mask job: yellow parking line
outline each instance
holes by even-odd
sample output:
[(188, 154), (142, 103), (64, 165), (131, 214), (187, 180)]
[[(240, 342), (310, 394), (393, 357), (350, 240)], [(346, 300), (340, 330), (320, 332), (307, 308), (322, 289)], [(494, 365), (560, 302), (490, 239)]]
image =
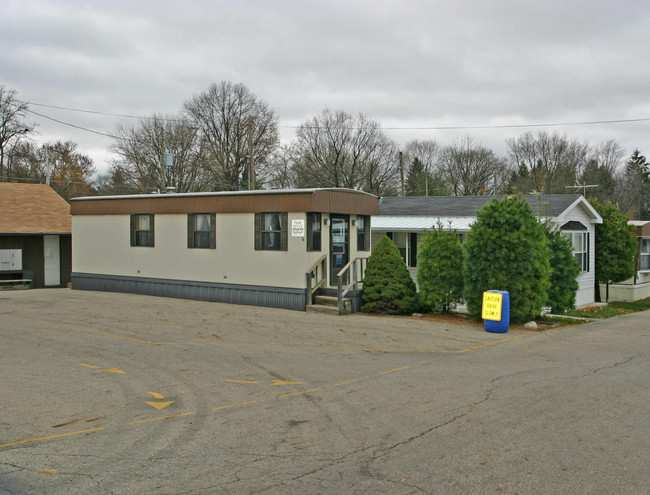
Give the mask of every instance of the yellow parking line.
[(0, 444), (0, 447), (4, 447), (34, 442), (52, 439), (68, 436), (104, 430), (103, 426), (98, 428), (91, 429), (78, 431), (42, 437), (30, 439), (9, 443), (4, 444)]
[(378, 373), (381, 375), (387, 374), (402, 370), (409, 368), (411, 367), (409, 366), (405, 366), (403, 367), (394, 369)]
[(265, 401), (265, 399), (259, 399), (257, 400), (240, 403), (232, 404), (224, 406), (216, 407), (212, 409), (213, 411), (226, 409), (241, 406), (248, 405)]

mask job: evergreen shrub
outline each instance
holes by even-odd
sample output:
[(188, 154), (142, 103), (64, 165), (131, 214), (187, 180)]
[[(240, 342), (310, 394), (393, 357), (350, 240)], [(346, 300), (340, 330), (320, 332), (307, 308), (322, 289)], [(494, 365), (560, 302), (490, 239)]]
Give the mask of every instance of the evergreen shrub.
[(365, 272), (363, 284), (361, 312), (380, 314), (392, 314), (396, 315), (412, 313), (417, 304), (416, 288), (414, 283), (397, 247), (389, 237), (385, 235), (374, 248), (368, 262)]

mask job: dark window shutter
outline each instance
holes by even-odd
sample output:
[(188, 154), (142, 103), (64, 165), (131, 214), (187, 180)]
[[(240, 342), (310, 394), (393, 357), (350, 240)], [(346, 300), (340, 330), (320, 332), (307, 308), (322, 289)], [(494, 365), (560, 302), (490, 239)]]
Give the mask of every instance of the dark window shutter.
[(190, 248), (194, 248), (194, 228), (195, 218), (193, 214), (188, 214), (187, 221), (188, 234), (187, 241), (187, 247)]
[(150, 247), (154, 247), (155, 245), (155, 227), (154, 220), (155, 216), (153, 214), (148, 216), (150, 216), (150, 228), (151, 226), (150, 235)]
[(590, 263), (590, 235), (588, 232), (586, 235), (586, 264), (585, 262), (586, 267), (585, 271), (589, 272), (590, 270), (589, 261)]
[(371, 235), (371, 217), (369, 216), (365, 216), (365, 221), (364, 242), (364, 248), (365, 252), (370, 250)]
[(389, 238), (389, 239), (393, 240), (393, 232), (387, 232), (386, 234)]
[(285, 212), (280, 214), (281, 220), (281, 251), (287, 251), (288, 231), (288, 213)]
[(417, 265), (417, 233), (411, 233), (410, 236), (410, 266), (412, 267), (416, 267)]
[(210, 249), (216, 249), (216, 214), (211, 214), (210, 217)]
[(136, 246), (136, 231), (137, 219), (136, 215), (131, 215), (130, 218), (130, 243), (131, 247)]
[(261, 236), (262, 224), (261, 226), (262, 218), (262, 213), (255, 213), (254, 225), (255, 233), (254, 238), (255, 250), (261, 250)]

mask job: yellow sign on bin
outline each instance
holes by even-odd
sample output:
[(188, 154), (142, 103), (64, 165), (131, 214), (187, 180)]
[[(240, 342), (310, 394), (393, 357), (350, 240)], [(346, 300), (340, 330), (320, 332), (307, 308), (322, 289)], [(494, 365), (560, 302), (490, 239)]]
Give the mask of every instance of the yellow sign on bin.
[(502, 317), (502, 312), (503, 294), (494, 292), (484, 292), (483, 294), (482, 315), (482, 319), (487, 320), (500, 321)]

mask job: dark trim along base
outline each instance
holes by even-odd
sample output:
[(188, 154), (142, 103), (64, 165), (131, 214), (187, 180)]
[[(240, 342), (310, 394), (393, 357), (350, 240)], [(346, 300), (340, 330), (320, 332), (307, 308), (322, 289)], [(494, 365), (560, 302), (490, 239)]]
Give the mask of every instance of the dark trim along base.
[(85, 290), (130, 293), (166, 297), (228, 303), (271, 307), (305, 311), (306, 289), (248, 285), (179, 280), (81, 273), (72, 273), (72, 289)]

